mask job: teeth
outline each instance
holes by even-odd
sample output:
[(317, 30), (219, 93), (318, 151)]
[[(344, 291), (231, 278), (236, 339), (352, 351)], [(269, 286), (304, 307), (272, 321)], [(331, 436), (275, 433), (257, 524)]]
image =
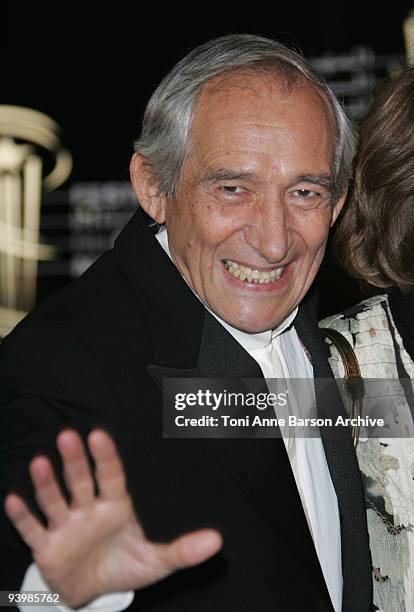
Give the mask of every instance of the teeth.
[(270, 271), (260, 271), (237, 263), (230, 260), (224, 260), (224, 264), (226, 268), (232, 275), (241, 280), (251, 282), (258, 284), (262, 284), (276, 281), (281, 277), (284, 267), (276, 268)]

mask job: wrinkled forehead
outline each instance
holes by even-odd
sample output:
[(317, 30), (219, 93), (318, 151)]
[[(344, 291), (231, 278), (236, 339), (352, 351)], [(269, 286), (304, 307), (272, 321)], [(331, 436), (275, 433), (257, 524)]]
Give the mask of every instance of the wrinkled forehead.
[(266, 72), (238, 71), (217, 77), (208, 82), (201, 91), (194, 110), (190, 138), (190, 154), (206, 146), (213, 146), (222, 142), (224, 133), (231, 139), (233, 133), (236, 142), (241, 130), (248, 131), (250, 125), (259, 125), (273, 133), (275, 127), (291, 133), (297, 138), (320, 143), (329, 150), (329, 155), (333, 156), (336, 126), (333, 112), (324, 92), (299, 73), (293, 78), (288, 79), (276, 72)]

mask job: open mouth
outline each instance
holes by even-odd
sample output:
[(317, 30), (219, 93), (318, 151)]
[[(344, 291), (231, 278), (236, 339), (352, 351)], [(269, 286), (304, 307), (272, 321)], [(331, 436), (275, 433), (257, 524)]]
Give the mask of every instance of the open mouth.
[(261, 284), (269, 284), (278, 281), (282, 275), (286, 266), (273, 267), (273, 269), (264, 271), (259, 269), (246, 266), (231, 260), (225, 259), (223, 263), (229, 273), (233, 276), (241, 281), (246, 281), (250, 283)]

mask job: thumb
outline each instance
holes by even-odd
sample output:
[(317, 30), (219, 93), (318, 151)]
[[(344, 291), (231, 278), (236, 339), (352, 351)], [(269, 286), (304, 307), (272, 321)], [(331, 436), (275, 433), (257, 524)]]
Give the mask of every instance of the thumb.
[(168, 544), (154, 544), (158, 553), (157, 556), (164, 567), (164, 571), (171, 573), (177, 570), (187, 568), (202, 563), (219, 551), (223, 542), (221, 534), (215, 530), (211, 529), (203, 529), (183, 535), (174, 540)]

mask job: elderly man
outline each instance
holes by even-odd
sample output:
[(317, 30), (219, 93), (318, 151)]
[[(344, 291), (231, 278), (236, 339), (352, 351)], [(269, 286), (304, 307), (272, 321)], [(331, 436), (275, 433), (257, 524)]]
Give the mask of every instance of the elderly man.
[[(131, 165), (132, 183), (142, 209), (162, 228), (154, 237), (139, 209), (108, 252), (79, 280), (39, 305), (1, 345), (1, 488), (9, 493), (4, 507), (25, 545), (3, 521), (1, 589), (51, 589), (70, 607), (149, 610), (302, 610), (366, 612), (371, 606), (370, 568), (361, 484), (350, 440), (302, 439), (291, 445), (282, 439), (162, 439), (162, 382), (164, 377), (272, 377), (309, 379), (330, 376), (308, 293), (323, 257), (328, 233), (344, 202), (353, 152), (352, 131), (336, 98), (299, 55), (273, 41), (246, 34), (217, 39), (192, 51), (164, 79), (149, 102)], [(96, 483), (92, 477), (79, 430), (95, 462)], [(35, 500), (26, 470), (29, 462)]]

